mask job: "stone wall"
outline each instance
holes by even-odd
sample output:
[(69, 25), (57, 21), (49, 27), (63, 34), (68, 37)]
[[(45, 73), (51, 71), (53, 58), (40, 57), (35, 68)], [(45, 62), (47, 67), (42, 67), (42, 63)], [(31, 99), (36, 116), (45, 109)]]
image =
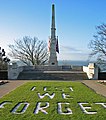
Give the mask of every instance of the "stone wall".
[(6, 70), (0, 70), (0, 80), (7, 80), (8, 78), (8, 71)]
[(99, 74), (98, 79), (101, 80), (106, 80), (106, 72), (99, 72)]
[(18, 66), (17, 63), (13, 62), (15, 63), (12, 63), (12, 65), (9, 65), (8, 68), (8, 79), (11, 79), (9, 80), (13, 79), (14, 80), (18, 78), (19, 73), (23, 71), (23, 70), (26, 71), (67, 71), (71, 70), (71, 66), (63, 66), (65, 67), (61, 66), (45, 66), (41, 65), (33, 66)]
[(87, 66), (68, 66), (70, 65), (62, 66), (44, 66), (42, 65), (38, 66), (40, 65), (36, 66), (18, 66), (17, 63), (12, 63), (12, 65), (9, 65), (8, 68), (8, 79), (12, 80), (16, 80), (17, 79), (19, 74), (21, 73), (19, 72), (26, 71), (31, 71), (29, 72), (34, 71), (84, 71), (87, 75), (89, 79), (98, 79), (98, 67), (93, 63), (89, 63), (89, 65)]
[(16, 80), (19, 74), (19, 73), (23, 71), (23, 66), (18, 67), (17, 63), (12, 63), (12, 65), (8, 65), (8, 79), (13, 80), (11, 79)]

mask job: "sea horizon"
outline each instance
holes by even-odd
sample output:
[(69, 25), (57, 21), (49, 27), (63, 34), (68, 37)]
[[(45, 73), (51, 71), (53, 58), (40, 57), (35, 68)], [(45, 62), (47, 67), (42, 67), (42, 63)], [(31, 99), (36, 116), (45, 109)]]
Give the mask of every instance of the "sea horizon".
[[(89, 63), (94, 63), (94, 61), (90, 61), (86, 60), (87, 61), (81, 60), (58, 60), (58, 65), (61, 65), (59, 66), (63, 65), (67, 65), (80, 66), (88, 66)], [(12, 63), (15, 62), (20, 66), (26, 65), (24, 63), (19, 60), (13, 60)], [(46, 63), (46, 65), (47, 65), (47, 64)]]
[(90, 61), (86, 60), (87, 61), (81, 60), (59, 60), (58, 63), (58, 65), (73, 65), (77, 66), (75, 65), (80, 66), (88, 66), (89, 63), (94, 63), (94, 61)]

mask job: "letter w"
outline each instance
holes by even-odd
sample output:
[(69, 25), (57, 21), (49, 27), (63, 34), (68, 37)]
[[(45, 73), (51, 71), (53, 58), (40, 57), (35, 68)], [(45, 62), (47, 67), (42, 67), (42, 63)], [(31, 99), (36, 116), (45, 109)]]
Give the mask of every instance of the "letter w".
[(51, 99), (53, 99), (55, 95), (55, 93), (52, 93), (51, 95), (47, 93), (46, 93), (42, 95), (41, 96), (39, 92), (38, 95), (38, 96), (41, 100), (42, 99), (46, 96), (47, 96)]

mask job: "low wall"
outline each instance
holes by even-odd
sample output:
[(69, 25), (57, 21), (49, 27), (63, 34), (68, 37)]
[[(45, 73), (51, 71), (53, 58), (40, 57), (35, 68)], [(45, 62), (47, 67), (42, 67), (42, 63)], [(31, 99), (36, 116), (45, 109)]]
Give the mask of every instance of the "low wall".
[(100, 80), (106, 80), (106, 72), (100, 72), (98, 78)]
[(8, 78), (8, 71), (6, 70), (0, 70), (0, 80), (7, 80)]
[(45, 66), (41, 65), (33, 66), (18, 66), (17, 63), (13, 63), (13, 64), (8, 66), (8, 79), (13, 80), (17, 79), (20, 72), (24, 71), (22, 70), (27, 71), (27, 70), (30, 71), (34, 71), (32, 70), (37, 71), (68, 71), (72, 69), (71, 66), (66, 65), (68, 66)]
[(38, 65), (36, 66), (23, 66), (23, 70), (30, 70), (43, 71), (56, 71), (54, 70), (61, 71), (62, 70), (62, 66), (48, 66)]
[(12, 65), (9, 65), (8, 68), (8, 79), (12, 80), (16, 80), (17, 79), (19, 74), (21, 73), (19, 72), (26, 71), (67, 71), (74, 70), (81, 71), (82, 69), (82, 67), (78, 66), (65, 65), (63, 66), (45, 66), (41, 65), (33, 66), (18, 66), (17, 63), (12, 63)]
[(72, 66), (68, 65), (64, 66), (45, 66), (41, 65), (35, 66), (18, 66), (17, 63), (13, 63), (13, 64), (8, 66), (8, 79), (12, 80), (16, 80), (17, 79), (19, 74), (20, 74), (20, 72), (24, 71), (22, 70), (27, 71), (27, 70), (30, 71), (84, 71), (87, 75), (89, 79), (98, 79), (98, 68), (94, 63), (90, 63), (88, 64), (90, 65), (86, 66), (81, 67), (83, 66)]
[(83, 71), (83, 66), (72, 66), (72, 70), (79, 71)]

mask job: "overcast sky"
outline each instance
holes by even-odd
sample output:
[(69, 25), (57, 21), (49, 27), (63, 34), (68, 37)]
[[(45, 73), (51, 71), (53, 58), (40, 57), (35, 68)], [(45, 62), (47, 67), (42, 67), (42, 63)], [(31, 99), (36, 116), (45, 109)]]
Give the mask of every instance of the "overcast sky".
[(97, 30), (94, 28), (102, 23), (106, 23), (106, 0), (0, 0), (0, 46), (5, 49), (7, 53), (9, 52), (8, 47), (9, 44), (14, 44), (14, 40), (17, 39), (21, 38), (24, 36), (29, 36), (33, 37), (35, 36), (39, 38), (37, 39), (46, 40), (48, 43), (48, 36), (50, 36), (51, 20), (51, 11), (53, 2), (55, 4), (56, 20), (56, 34), (59, 38), (59, 42), (60, 54), (57, 54), (58, 58), (58, 59), (65, 60), (87, 60), (88, 58), (88, 53), (89, 55), (90, 51), (88, 48), (89, 41), (93, 39), (93, 36)]

